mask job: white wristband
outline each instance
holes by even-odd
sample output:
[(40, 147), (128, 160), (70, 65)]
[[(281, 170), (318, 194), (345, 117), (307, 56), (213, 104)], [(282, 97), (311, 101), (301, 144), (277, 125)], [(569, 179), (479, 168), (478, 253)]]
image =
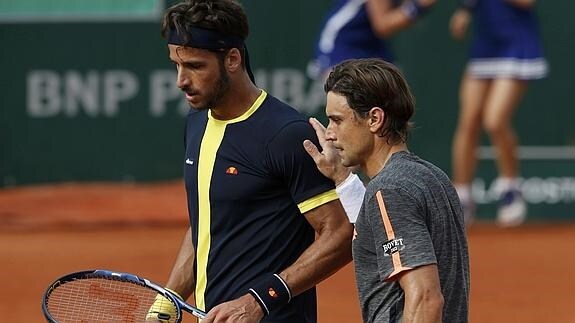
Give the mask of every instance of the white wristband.
[(355, 223), (362, 205), (363, 199), (365, 192), (365, 188), (362, 182), (356, 174), (350, 173), (350, 175), (341, 183), (336, 187), (336, 191), (344, 208), (349, 219), (350, 223)]

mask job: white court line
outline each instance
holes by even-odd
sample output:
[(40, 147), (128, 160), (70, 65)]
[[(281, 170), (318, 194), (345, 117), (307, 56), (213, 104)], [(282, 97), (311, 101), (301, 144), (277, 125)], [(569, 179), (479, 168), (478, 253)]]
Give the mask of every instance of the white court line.
[[(518, 157), (522, 160), (575, 160), (575, 146), (520, 146), (518, 149)], [(496, 159), (496, 152), (492, 146), (480, 146), (477, 151), (477, 155), (479, 159)]]

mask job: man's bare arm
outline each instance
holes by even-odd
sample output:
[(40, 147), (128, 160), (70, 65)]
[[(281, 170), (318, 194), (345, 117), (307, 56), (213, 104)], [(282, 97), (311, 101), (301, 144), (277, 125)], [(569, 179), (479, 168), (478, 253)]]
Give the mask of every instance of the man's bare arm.
[[(316, 239), (292, 265), (282, 271), (279, 275), (288, 287), (292, 297), (300, 294), (334, 273), (343, 266), (351, 261), (351, 244), (353, 227), (349, 222), (338, 199), (311, 210), (304, 214), (316, 232)], [(219, 322), (250, 323), (259, 322), (266, 313), (253, 294), (248, 293), (236, 299), (220, 304), (210, 310), (207, 316), (201, 321), (206, 323)]]
[(174, 265), (172, 268), (166, 287), (176, 292), (184, 299), (189, 298), (194, 292), (195, 281), (193, 264), (195, 257), (194, 247), (191, 238), (191, 228), (188, 228), (184, 237), (177, 257)]
[(349, 223), (344, 211), (339, 200), (335, 200), (308, 211), (305, 216), (308, 221), (316, 231), (316, 239), (296, 261), (296, 262), (284, 270), (279, 274), (289, 287), (293, 296), (300, 294), (310, 288), (314, 286), (334, 273), (352, 260), (351, 249), (351, 245), (353, 230), (353, 225)]
[(398, 279), (405, 295), (405, 301), (402, 322), (407, 323), (414, 322), (437, 323), (442, 322), (442, 317), (444, 301), (441, 290), (437, 265), (432, 264), (419, 267), (405, 272), (399, 275)]

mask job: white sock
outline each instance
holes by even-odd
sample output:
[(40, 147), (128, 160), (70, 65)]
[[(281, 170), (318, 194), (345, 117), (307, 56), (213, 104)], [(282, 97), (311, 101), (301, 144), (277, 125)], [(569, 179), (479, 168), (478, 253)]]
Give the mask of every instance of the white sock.
[(519, 188), (519, 182), (518, 178), (514, 177), (498, 177), (497, 180), (497, 185), (499, 189), (501, 192), (505, 192), (511, 190), (518, 190)]

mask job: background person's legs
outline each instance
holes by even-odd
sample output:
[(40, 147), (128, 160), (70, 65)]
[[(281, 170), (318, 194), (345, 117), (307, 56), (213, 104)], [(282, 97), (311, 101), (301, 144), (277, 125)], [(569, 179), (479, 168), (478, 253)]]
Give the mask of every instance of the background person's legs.
[(460, 90), (460, 108), (457, 127), (454, 135), (452, 147), (452, 157), (453, 181), (462, 204), (466, 224), (470, 224), (474, 217), (475, 207), (471, 194), (471, 183), (473, 179), (477, 165), (476, 149), (479, 141), (482, 122), (483, 106), (492, 80), (476, 79), (466, 74), (462, 78)]
[(526, 81), (511, 79), (494, 79), (491, 84), (485, 103), (483, 118), (483, 125), (490, 138), (491, 142), (495, 149), (497, 157), (496, 161), (499, 174), (498, 185), (501, 192), (501, 198), (496, 219), (500, 225), (511, 226), (520, 224), (524, 221), (526, 214), (526, 204), (520, 193), (518, 184), (519, 166), (517, 155), (518, 140), (512, 125), (512, 120), (514, 113), (528, 86)]

